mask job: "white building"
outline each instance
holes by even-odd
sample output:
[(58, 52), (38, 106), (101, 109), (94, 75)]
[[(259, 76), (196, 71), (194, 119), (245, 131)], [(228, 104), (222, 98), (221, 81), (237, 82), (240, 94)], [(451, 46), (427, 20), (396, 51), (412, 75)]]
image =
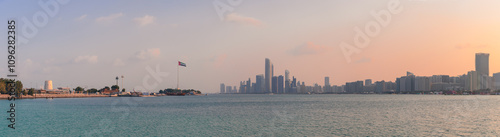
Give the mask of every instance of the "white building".
[(46, 80), (44, 85), (44, 89), (47, 90), (53, 90), (53, 88), (52, 81), (50, 80)]
[(479, 82), (478, 83), (479, 78), (478, 75), (476, 71), (470, 71), (467, 73), (465, 85), (465, 90), (472, 91), (478, 90), (479, 88), (479, 84), (478, 86)]

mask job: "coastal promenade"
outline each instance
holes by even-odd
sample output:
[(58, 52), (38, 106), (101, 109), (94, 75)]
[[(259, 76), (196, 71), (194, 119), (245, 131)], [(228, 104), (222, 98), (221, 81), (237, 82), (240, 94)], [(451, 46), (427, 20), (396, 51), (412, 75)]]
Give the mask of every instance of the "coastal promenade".
[[(98, 97), (110, 97), (109, 95), (95, 95), (79, 94), (37, 94), (33, 96), (29, 95), (24, 95), (15, 99), (26, 99), (43, 98), (81, 98)], [(1, 96), (0, 94), (0, 99), (6, 99), (10, 96), (7, 94), (2, 94)], [(116, 97), (117, 96), (113, 96), (111, 97)]]

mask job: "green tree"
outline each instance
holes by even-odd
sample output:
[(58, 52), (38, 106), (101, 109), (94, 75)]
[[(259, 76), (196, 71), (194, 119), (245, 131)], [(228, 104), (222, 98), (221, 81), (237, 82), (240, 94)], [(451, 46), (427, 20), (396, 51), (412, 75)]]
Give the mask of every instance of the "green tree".
[(79, 86), (74, 89), (77, 93), (81, 93), (85, 90), (81, 87)]
[(111, 90), (119, 89), (118, 90), (120, 89), (118, 85), (114, 85), (111, 87)]
[(8, 93), (6, 89), (6, 83), (4, 81), (0, 80), (0, 93), (3, 94), (7, 94)]
[(90, 93), (96, 93), (98, 90), (94, 88), (90, 88), (92, 89), (89, 89), (85, 92)]
[(34, 88), (30, 88), (28, 91), (28, 95), (33, 95), (34, 93)]
[[(13, 82), (12, 80), (8, 79), (0, 78), (0, 93), (5, 94), (9, 93), (8, 89), (7, 91), (7, 87), (8, 85), (6, 84)], [(14, 82), (16, 87), (15, 89), (16, 93), (16, 94), (23, 93), (24, 93), (23, 89), (23, 85), (21, 81), (20, 82), (19, 80)]]
[(20, 91), (24, 93), (24, 96), (26, 94), (23, 89), (23, 85), (21, 81), (17, 80), (19, 81), (16, 81), (16, 91)]

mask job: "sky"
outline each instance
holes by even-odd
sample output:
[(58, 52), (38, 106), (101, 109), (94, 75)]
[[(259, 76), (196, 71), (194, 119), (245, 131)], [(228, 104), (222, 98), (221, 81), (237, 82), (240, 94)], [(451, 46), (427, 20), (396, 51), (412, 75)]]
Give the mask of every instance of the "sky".
[[(119, 85), (129, 90), (156, 92), (160, 89), (176, 88), (179, 75), (179, 88), (200, 90), (205, 93), (218, 93), (220, 83), (233, 86), (239, 86), (239, 82), (250, 79), (255, 83), (255, 75), (264, 74), (265, 57), (274, 62), (274, 75), (283, 75), (286, 69), (300, 81), (304, 81), (308, 85), (319, 84), (324, 86), (324, 77), (328, 76), (332, 85), (341, 85), (347, 82), (367, 79), (392, 81), (409, 71), (418, 76), (445, 75), (455, 76), (464, 74), (474, 69), (475, 53), (490, 53), (490, 74), (500, 72), (500, 15), (500, 1), (494, 0), (473, 1), (469, 0), (350, 0), (346, 1), (334, 0), (196, 0), (185, 1), (171, 0), (148, 0), (142, 1), (128, 0), (90, 1), (52, 0), (0, 0), (1, 17), (3, 21), (14, 19), (17, 23), (17, 72), (25, 87), (41, 88), (45, 80), (52, 80), (54, 87), (69, 87), (100, 88), (116, 84), (115, 76), (124, 76), (123, 83), (119, 79)], [(4, 78), (7, 74), (7, 67), (0, 67), (0, 73)], [(177, 60), (186, 63), (187, 67), (177, 67)], [(6, 43), (6, 33), (1, 34), (1, 43)], [(0, 31), (6, 32), (8, 24), (4, 23)], [(6, 48), (2, 48), (2, 56), (7, 56)]]

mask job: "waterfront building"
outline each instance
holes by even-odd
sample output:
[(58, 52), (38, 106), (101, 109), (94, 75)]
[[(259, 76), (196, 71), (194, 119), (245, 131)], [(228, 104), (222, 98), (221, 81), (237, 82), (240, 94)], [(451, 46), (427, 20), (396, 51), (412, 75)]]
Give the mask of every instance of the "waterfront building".
[(226, 89), (226, 93), (233, 93), (232, 90), (231, 86), (227, 86)]
[(475, 64), (476, 71), (478, 74), (479, 75), (485, 75), (489, 76), (489, 54), (487, 53), (476, 53)]
[(489, 54), (487, 53), (476, 53), (475, 64), (476, 71), (478, 76), (478, 82), (479, 89), (491, 89), (491, 80), (489, 76)]
[(278, 77), (277, 76), (273, 76), (272, 79), (272, 93), (273, 93), (277, 94), (278, 92)]
[(261, 75), (256, 75), (256, 85), (254, 87), (254, 93), (263, 93), (265, 92), (264, 88), (265, 90), (265, 80), (264, 75), (260, 74)]
[(272, 73), (273, 69), (273, 65), (270, 60), (271, 59), (266, 58), (265, 61), (265, 92), (267, 93), (271, 93), (272, 91), (272, 85), (273, 71)]
[(475, 71), (469, 71), (467, 74), (467, 76), (465, 86), (465, 90), (470, 91), (474, 91), (479, 89), (479, 85), (478, 87), (479, 82), (478, 79), (479, 81), (478, 73)]
[(364, 81), (357, 81), (355, 82), (347, 82), (345, 86), (345, 91), (349, 93), (362, 93), (364, 91), (363, 82)]
[(46, 80), (44, 85), (44, 89), (47, 90), (53, 90), (52, 80)]
[(328, 92), (332, 92), (331, 89), (330, 80), (329, 82), (329, 77), (325, 77), (324, 83), (325, 82), (323, 89), (324, 87), (323, 92), (328, 93)]
[(285, 86), (284, 92), (286, 93), (290, 93), (291, 91), (291, 85), (290, 81), (291, 83), (289, 76), (289, 71), (287, 70), (285, 70), (285, 79), (284, 88)]
[(281, 75), (279, 75), (277, 79), (277, 87), (278, 85), (277, 90), (280, 95), (281, 94), (285, 93), (284, 88), (284, 77)]
[(500, 90), (500, 71), (499, 73), (495, 73), (493, 74), (494, 88), (496, 90)]
[(415, 76), (415, 91), (430, 91), (431, 87), (431, 82), (430, 77), (421, 76), (417, 76), (416, 78)]
[(365, 85), (368, 86), (368, 85), (372, 85), (372, 80), (370, 79), (366, 79), (365, 81)]
[(246, 80), (246, 88), (245, 93), (247, 93), (247, 94), (252, 92), (252, 90), (251, 79), (249, 78), (247, 82)]
[(224, 83), (221, 83), (220, 86), (220, 93), (223, 94), (225, 93), (225, 90), (226, 88)]
[(374, 92), (378, 94), (380, 94), (387, 91), (385, 83), (385, 81), (381, 80), (383, 81), (379, 81), (375, 82), (375, 90)]

